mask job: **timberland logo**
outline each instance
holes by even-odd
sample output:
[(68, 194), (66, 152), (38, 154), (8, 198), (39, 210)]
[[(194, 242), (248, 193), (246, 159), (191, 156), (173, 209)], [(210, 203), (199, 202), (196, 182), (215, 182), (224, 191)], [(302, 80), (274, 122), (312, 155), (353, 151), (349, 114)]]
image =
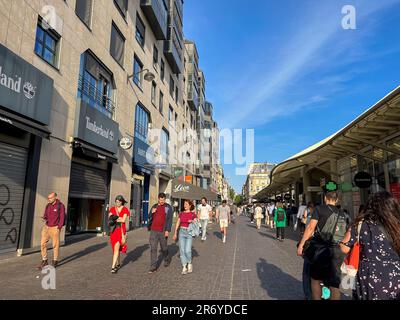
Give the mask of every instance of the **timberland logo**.
[(31, 99), (34, 97), (36, 92), (34, 87), (30, 82), (26, 82), (23, 87), (23, 91), (26, 98)]
[(90, 117), (86, 116), (86, 128), (91, 131), (101, 136), (106, 139), (110, 140), (111, 142), (114, 141), (114, 133), (112, 130), (108, 129), (103, 129), (103, 127), (102, 125), (98, 126), (94, 120), (92, 123)]
[[(0, 66), (0, 85), (16, 93), (21, 93), (21, 88), (22, 78), (17, 75), (13, 77), (4, 73), (3, 72), (3, 68), (4, 67)], [(36, 92), (36, 87), (34, 87), (32, 83), (28, 82), (25, 82), (22, 88), (23, 93), (27, 99), (31, 100), (35, 96)]]

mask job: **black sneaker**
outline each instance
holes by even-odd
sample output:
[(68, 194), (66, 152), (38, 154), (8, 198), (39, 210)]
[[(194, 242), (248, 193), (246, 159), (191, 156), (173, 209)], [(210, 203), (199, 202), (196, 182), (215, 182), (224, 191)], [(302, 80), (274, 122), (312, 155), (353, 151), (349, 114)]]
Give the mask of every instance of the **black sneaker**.
[(116, 274), (118, 271), (119, 270), (115, 267), (116, 268), (112, 268), (111, 271), (112, 274)]
[(171, 262), (171, 258), (169, 258), (165, 260), (164, 263), (164, 267), (168, 267), (169, 266)]

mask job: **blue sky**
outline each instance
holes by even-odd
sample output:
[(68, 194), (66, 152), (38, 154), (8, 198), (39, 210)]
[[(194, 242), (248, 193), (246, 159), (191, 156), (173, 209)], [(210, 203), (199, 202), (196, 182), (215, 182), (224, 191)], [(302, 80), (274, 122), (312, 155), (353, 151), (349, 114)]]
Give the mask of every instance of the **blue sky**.
[[(255, 130), (255, 161), (279, 163), (296, 153), (336, 132), (400, 84), (400, 0), (364, 0), (360, 1), (318, 0), (211, 0), (185, 0), (184, 36), (196, 42), (200, 58), (200, 67), (206, 74), (206, 97), (214, 106), (214, 117), (221, 128), (246, 128)], [(343, 5), (353, 5), (356, 10), (356, 30), (343, 30), (342, 25), (342, 9)], [(225, 174), (236, 191), (240, 193), (246, 176), (236, 175), (236, 165), (224, 165)]]

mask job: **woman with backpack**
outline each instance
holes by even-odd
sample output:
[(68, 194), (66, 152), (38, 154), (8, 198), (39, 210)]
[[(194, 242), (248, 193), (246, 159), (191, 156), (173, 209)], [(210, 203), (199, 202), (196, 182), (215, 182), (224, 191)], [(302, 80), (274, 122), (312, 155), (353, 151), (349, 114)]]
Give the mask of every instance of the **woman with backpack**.
[(113, 252), (113, 256), (111, 273), (116, 274), (121, 266), (120, 259), (120, 253), (126, 253), (127, 249), (126, 240), (126, 234), (127, 232), (126, 223), (130, 214), (129, 210), (125, 207), (126, 201), (123, 196), (120, 195), (115, 198), (115, 206), (110, 209), (109, 214), (109, 224), (112, 229), (110, 233), (110, 241), (112, 246)]
[(387, 192), (380, 192), (371, 196), (340, 245), (341, 250), (345, 253), (349, 253), (358, 241), (360, 247), (359, 266), (356, 278), (356, 287), (353, 293), (354, 300), (400, 300), (400, 204), (392, 195)]
[(276, 208), (274, 212), (274, 221), (276, 225), (277, 240), (279, 241), (283, 241), (284, 239), (284, 232), (286, 225), (287, 218), (286, 217), (286, 212), (284, 208), (283, 209), (283, 204), (279, 202), (278, 204), (277, 202)]

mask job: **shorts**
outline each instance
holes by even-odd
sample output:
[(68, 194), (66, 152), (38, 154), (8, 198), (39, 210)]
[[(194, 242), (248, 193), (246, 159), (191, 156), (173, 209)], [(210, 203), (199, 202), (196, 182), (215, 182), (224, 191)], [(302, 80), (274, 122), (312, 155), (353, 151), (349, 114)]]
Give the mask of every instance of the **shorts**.
[(227, 228), (229, 224), (228, 221), (228, 219), (220, 219), (219, 223), (220, 225), (221, 230), (223, 228)]
[(332, 256), (329, 263), (319, 263), (319, 260), (311, 265), (310, 269), (311, 279), (318, 280), (322, 282), (327, 286), (336, 288), (340, 288), (341, 280), (341, 272), (340, 267), (344, 260), (346, 255), (341, 252), (339, 248), (333, 248), (332, 251)]

